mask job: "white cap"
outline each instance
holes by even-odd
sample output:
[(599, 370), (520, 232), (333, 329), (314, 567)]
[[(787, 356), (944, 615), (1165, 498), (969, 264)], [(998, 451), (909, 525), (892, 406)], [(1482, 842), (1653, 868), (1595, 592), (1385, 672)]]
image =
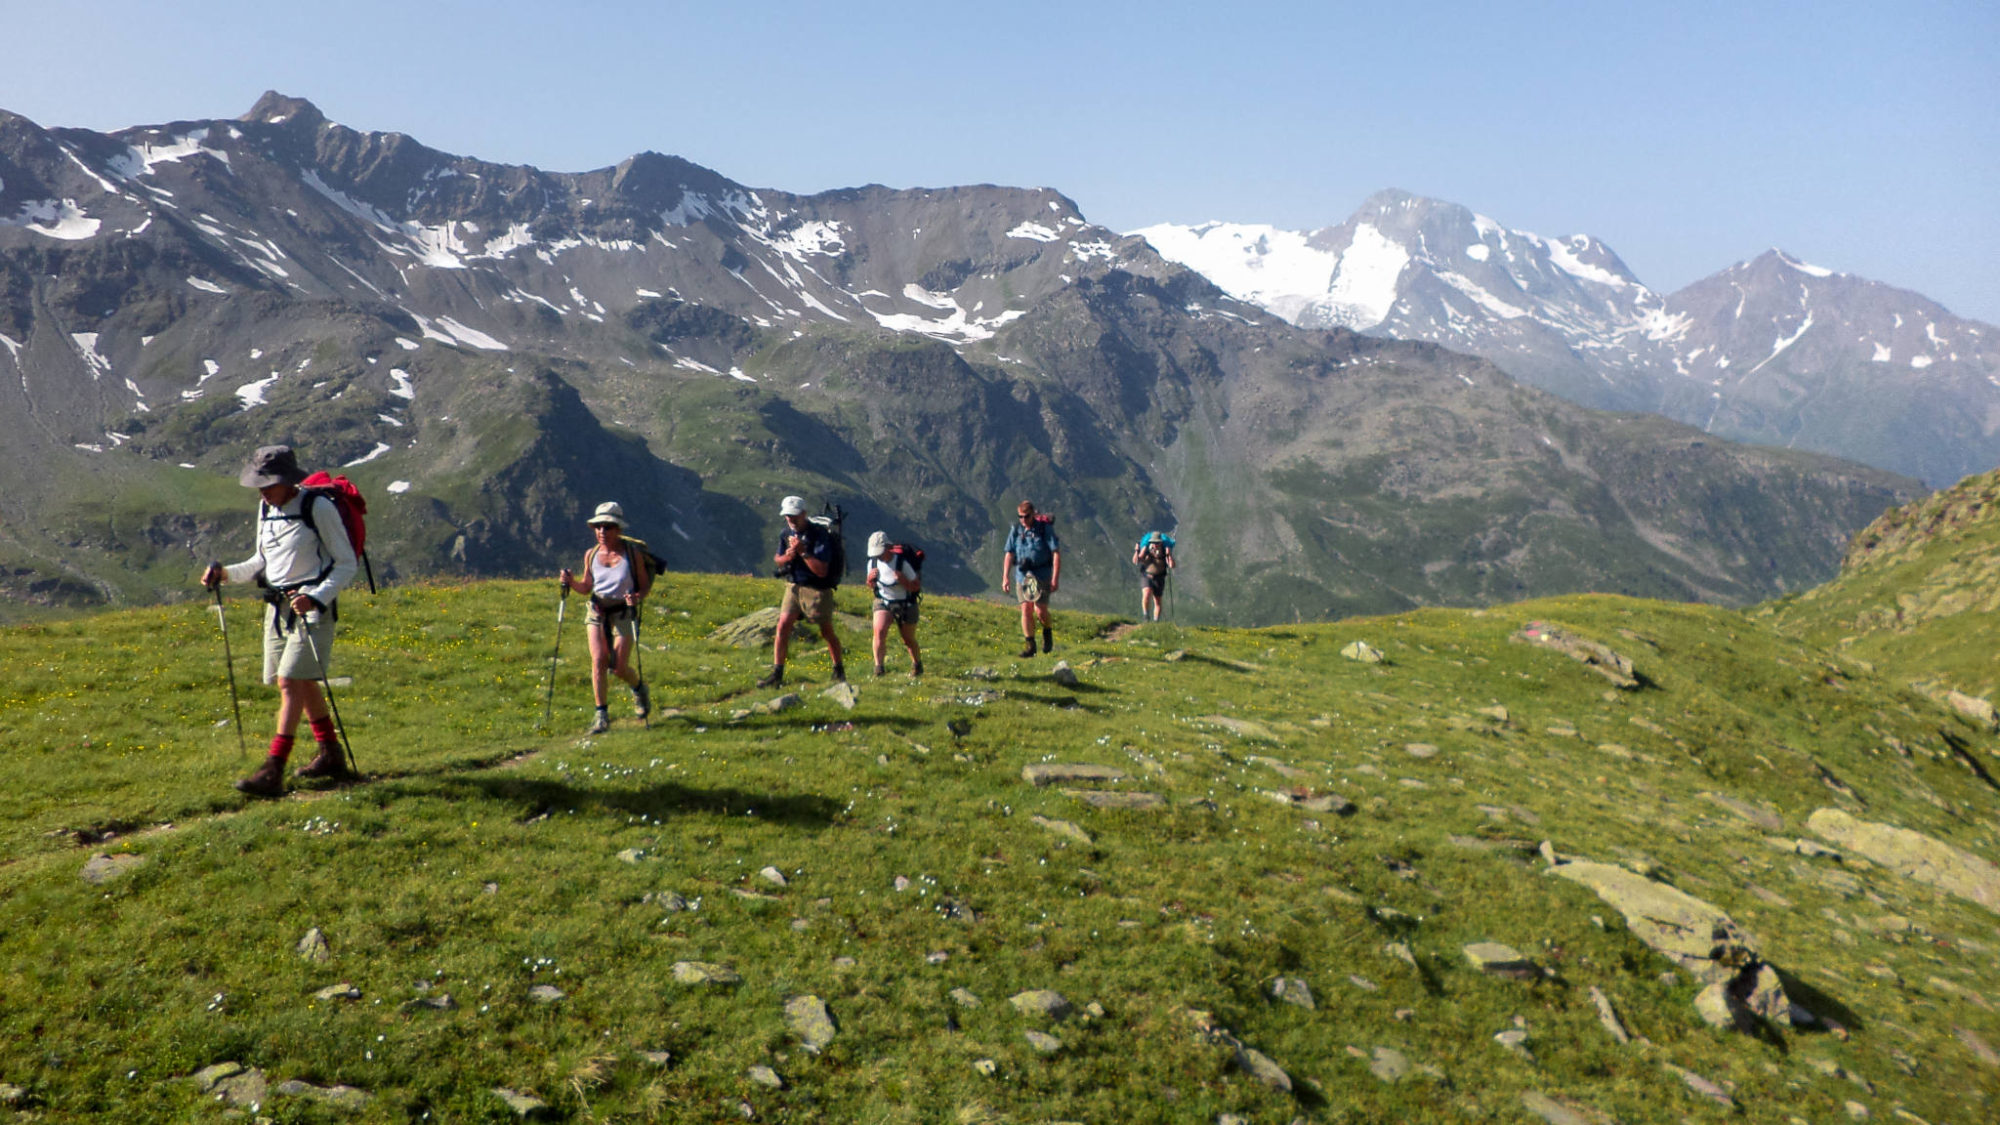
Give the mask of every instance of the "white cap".
[(885, 533), (879, 530), (871, 534), (867, 542), (867, 557), (876, 558), (884, 555), (888, 547), (888, 541)]
[(795, 495), (785, 496), (781, 503), (780, 512), (781, 516), (806, 515), (805, 503), (802, 497)]
[(622, 528), (625, 523), (625, 517), (621, 506), (616, 502), (607, 502), (598, 505), (592, 517), (586, 523), (593, 526), (602, 525), (610, 525)]

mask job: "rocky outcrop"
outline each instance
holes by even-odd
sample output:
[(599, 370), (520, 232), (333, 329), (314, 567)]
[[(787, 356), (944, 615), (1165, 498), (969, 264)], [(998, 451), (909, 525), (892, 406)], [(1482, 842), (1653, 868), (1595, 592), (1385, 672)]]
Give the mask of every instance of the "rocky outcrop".
[(1871, 860), (1904, 877), (1936, 887), (2000, 914), (2000, 868), (1980, 857), (1914, 831), (1880, 823), (1862, 821), (1839, 809), (1821, 808), (1808, 819), (1808, 828), (1823, 838)]

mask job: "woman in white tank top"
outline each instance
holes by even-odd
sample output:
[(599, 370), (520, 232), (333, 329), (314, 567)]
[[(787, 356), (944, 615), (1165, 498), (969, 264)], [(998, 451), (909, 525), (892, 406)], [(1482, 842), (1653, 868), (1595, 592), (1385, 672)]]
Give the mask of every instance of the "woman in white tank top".
[(636, 641), (636, 622), (642, 601), (651, 588), (650, 574), (633, 563), (632, 552), (623, 537), (623, 511), (616, 502), (601, 503), (590, 521), (597, 543), (584, 556), (582, 581), (573, 570), (561, 570), (560, 579), (568, 590), (590, 596), (587, 629), (591, 658), (591, 678), (596, 715), (588, 733), (604, 733), (610, 726), (607, 701), (607, 669), (632, 689), (636, 714), (644, 718), (650, 711), (649, 689), (630, 665)]

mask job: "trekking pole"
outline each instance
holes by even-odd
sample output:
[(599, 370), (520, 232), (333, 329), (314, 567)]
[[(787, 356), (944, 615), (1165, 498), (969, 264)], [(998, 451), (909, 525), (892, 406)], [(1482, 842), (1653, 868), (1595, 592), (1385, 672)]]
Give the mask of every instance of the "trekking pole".
[(325, 664), (322, 659), (310, 627), (319, 620), (319, 613), (315, 611), (301, 617), (299, 625), (308, 647), (320, 672), (320, 682), (324, 691), (349, 768), (354, 774), (359, 775), (360, 771), (338, 711)]
[(240, 756), (248, 753), (241, 722), (239, 697), (233, 673), (233, 660), (226, 623), (226, 612), (218, 584), (210, 587), (215, 599), (215, 607), (225, 650), (225, 663), (236, 729), (238, 735)]
[[(640, 685), (646, 685), (643, 670), (642, 618), (642, 603), (632, 606), (634, 621), (634, 651), (635, 667)], [(642, 717), (642, 729), (650, 731), (650, 698), (645, 713)]]
[(551, 668), (545, 702), (544, 729), (548, 727), (552, 720), (552, 701), (562, 629), (567, 598), (571, 592), (568, 583), (564, 581), (559, 599), (557, 626), (554, 645), (551, 656)]

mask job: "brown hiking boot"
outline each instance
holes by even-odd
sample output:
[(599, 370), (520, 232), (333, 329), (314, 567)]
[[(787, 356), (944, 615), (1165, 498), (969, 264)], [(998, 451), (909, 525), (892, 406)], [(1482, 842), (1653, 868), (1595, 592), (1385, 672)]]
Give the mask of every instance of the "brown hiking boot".
[(784, 680), (784, 665), (774, 665), (768, 674), (756, 682), (755, 687), (761, 689), (781, 687)]
[(236, 789), (252, 796), (274, 798), (283, 796), (285, 760), (275, 757), (267, 757), (255, 772), (233, 783)]
[(318, 742), (316, 755), (307, 765), (295, 771), (297, 778), (344, 780), (355, 776), (348, 768), (341, 745), (337, 742)]

